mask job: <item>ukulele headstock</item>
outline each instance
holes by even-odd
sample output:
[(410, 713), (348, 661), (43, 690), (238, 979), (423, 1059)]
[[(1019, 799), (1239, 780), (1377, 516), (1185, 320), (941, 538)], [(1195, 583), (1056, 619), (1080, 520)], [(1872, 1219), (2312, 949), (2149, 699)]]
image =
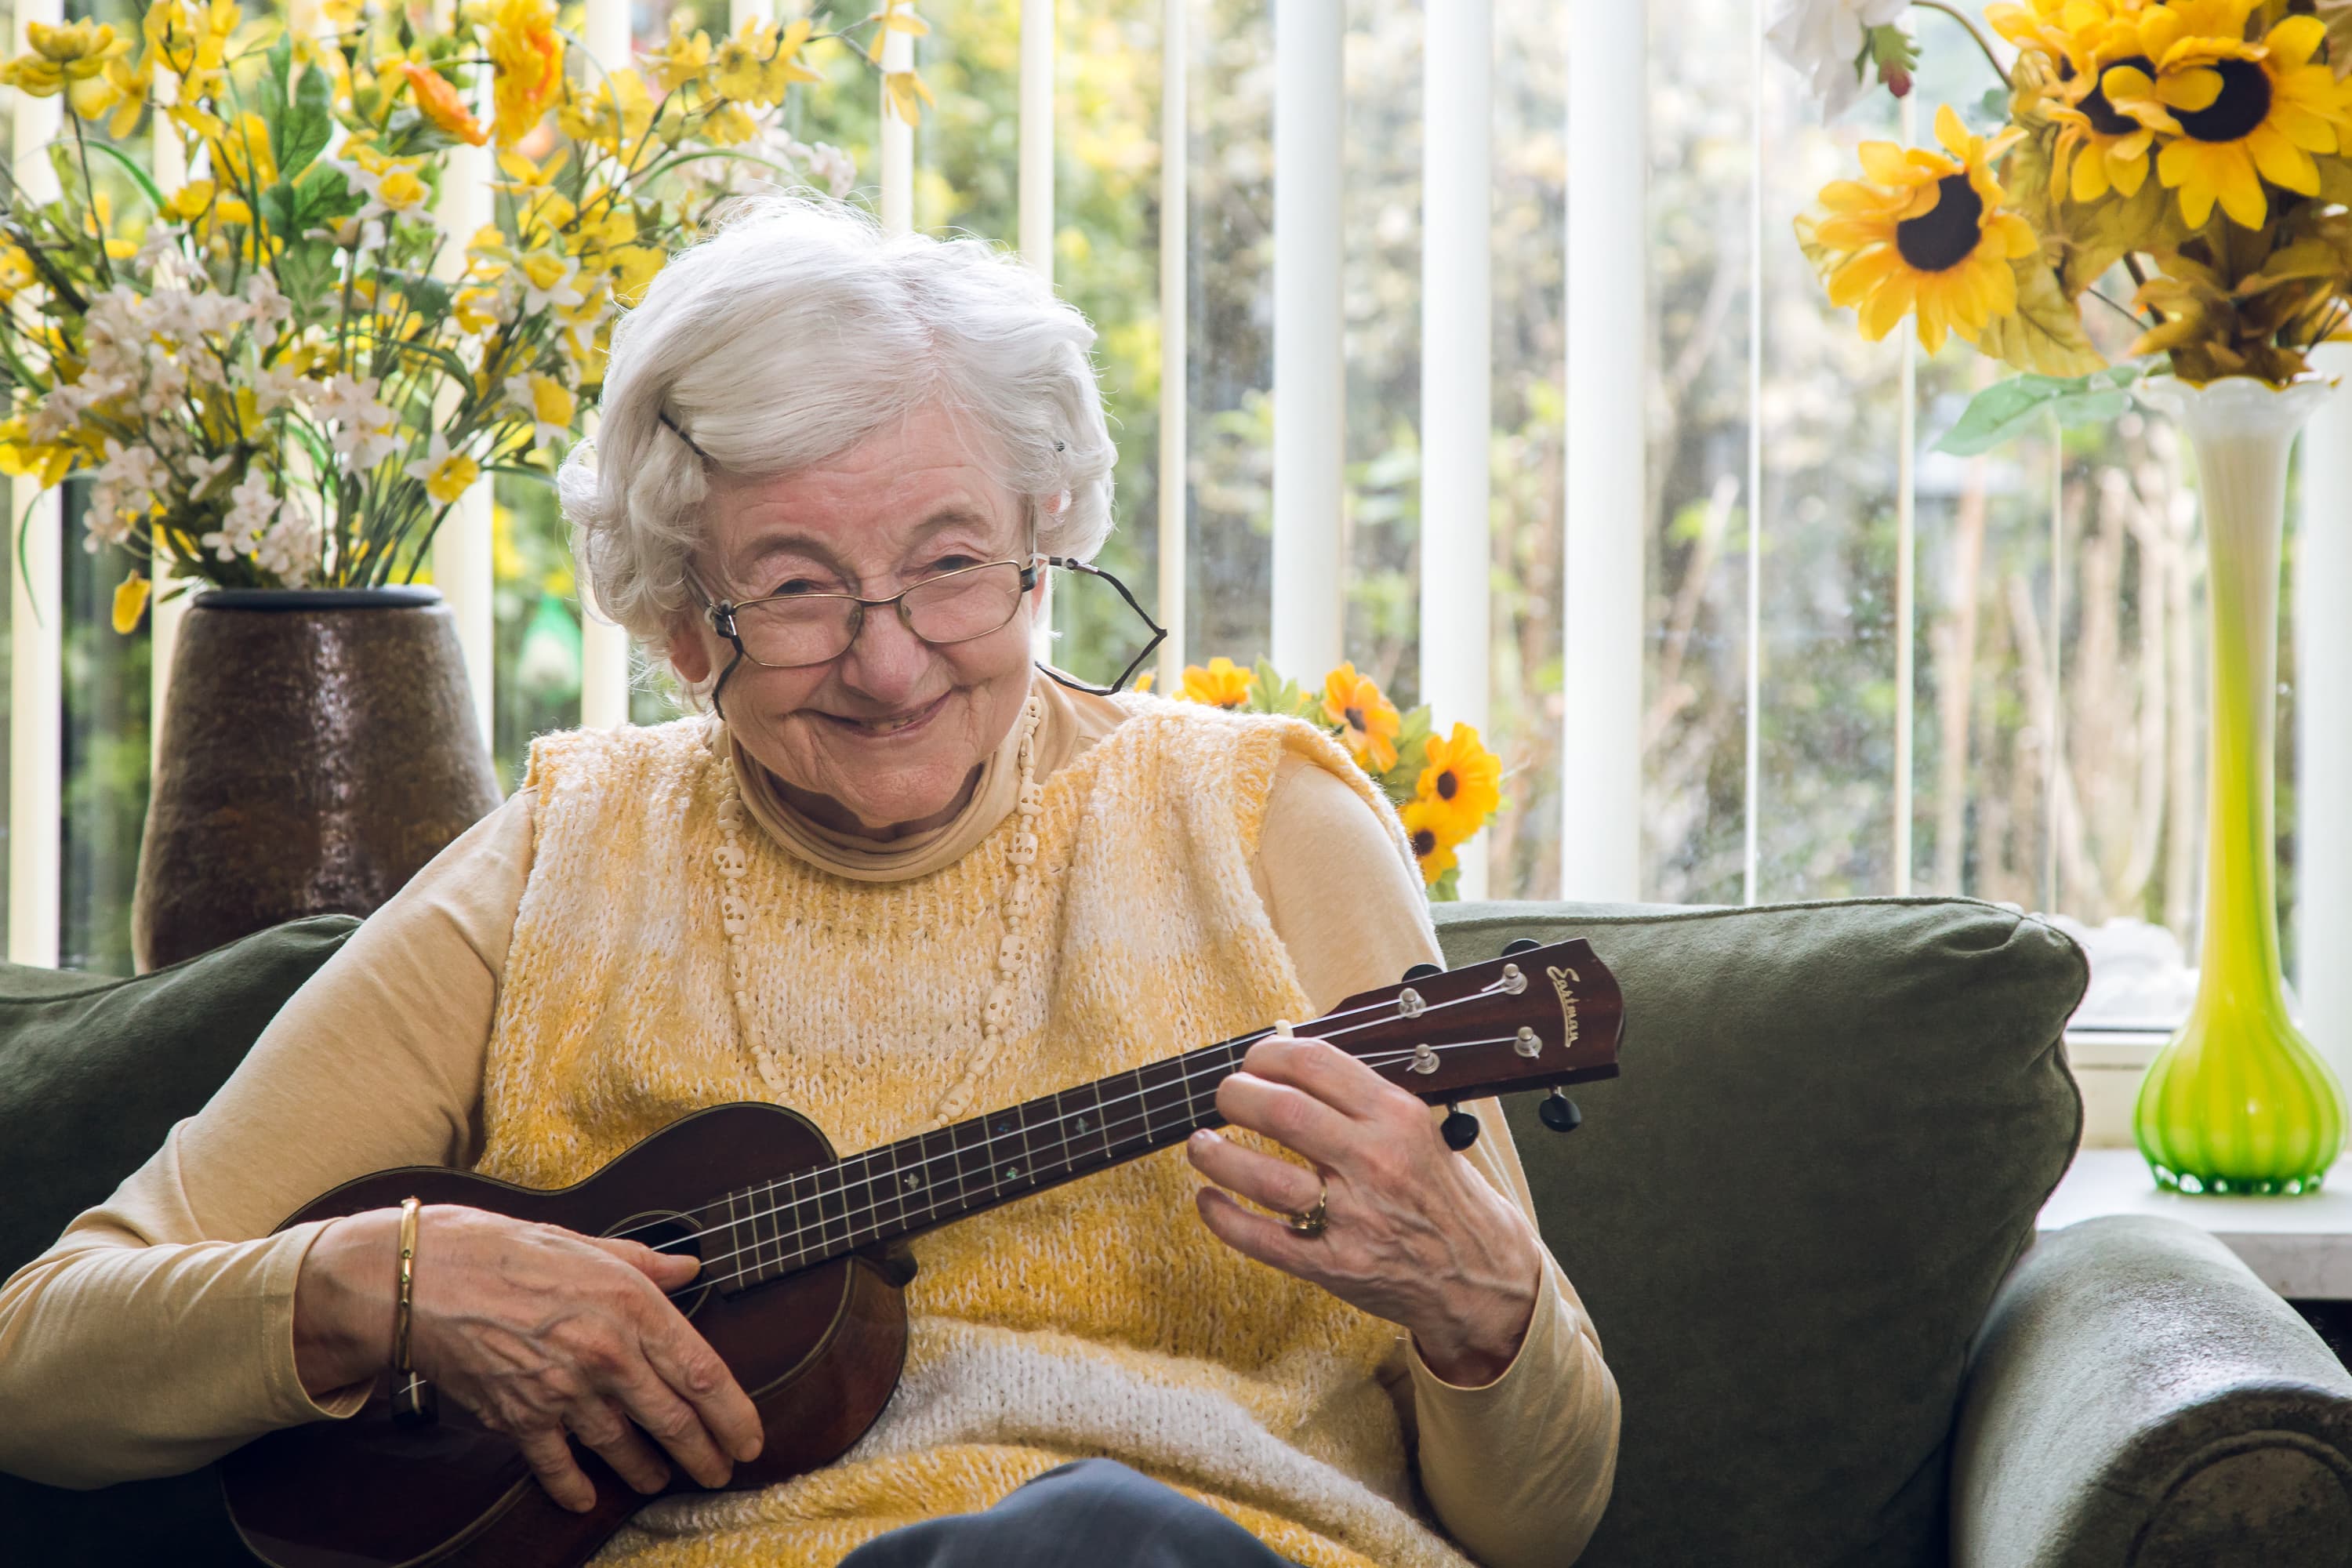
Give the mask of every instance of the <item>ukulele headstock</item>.
[(1436, 1104), (1614, 1077), (1622, 1023), (1622, 995), (1613, 976), (1582, 938), (1547, 945), (1516, 944), (1504, 956), (1352, 995), (1299, 1033), (1320, 1035), (1425, 1100)]

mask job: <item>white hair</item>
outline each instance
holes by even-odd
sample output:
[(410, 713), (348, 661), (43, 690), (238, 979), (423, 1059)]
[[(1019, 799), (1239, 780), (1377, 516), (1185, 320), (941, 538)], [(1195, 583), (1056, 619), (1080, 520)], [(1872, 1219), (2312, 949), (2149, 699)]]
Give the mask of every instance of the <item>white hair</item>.
[(839, 456), (922, 406), (940, 405), (981, 437), (974, 444), (1037, 526), (1040, 552), (1089, 559), (1108, 535), (1114, 455), (1090, 354), (1094, 329), (1031, 270), (981, 239), (887, 235), (862, 210), (805, 197), (761, 193), (727, 205), (707, 236), (670, 261), (614, 330), (594, 441), (579, 443), (561, 466), (557, 485), (575, 552), (601, 609), (662, 659), (670, 620), (688, 605), (688, 556), (708, 535), (708, 459), (733, 479), (772, 479)]

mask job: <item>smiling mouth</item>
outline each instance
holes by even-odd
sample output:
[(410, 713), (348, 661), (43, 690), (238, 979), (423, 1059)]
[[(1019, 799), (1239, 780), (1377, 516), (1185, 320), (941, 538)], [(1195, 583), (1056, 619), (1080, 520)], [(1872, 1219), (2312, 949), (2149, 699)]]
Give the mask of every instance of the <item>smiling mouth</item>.
[(826, 720), (852, 734), (875, 737), (885, 737), (898, 734), (920, 726), (941, 710), (949, 694), (943, 692), (940, 697), (917, 710), (864, 719), (835, 714), (824, 714)]

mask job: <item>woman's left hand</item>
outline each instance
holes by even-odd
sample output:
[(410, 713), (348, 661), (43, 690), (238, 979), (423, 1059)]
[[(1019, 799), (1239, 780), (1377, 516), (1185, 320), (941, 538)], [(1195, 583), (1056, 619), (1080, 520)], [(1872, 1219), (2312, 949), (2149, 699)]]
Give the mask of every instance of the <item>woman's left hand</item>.
[[(1229, 1124), (1264, 1134), (1313, 1163), (1311, 1170), (1203, 1130), (1188, 1142), (1189, 1160), (1213, 1183), (1197, 1194), (1201, 1216), (1214, 1234), (1244, 1254), (1313, 1283), (1367, 1312), (1410, 1330), (1428, 1367), (1445, 1382), (1472, 1387), (1494, 1381), (1514, 1359), (1530, 1321), (1541, 1281), (1542, 1247), (1524, 1215), (1444, 1142), (1427, 1105), (1349, 1055), (1322, 1041), (1276, 1034), (1257, 1041), (1216, 1092), (1217, 1110)], [(1317, 1200), (1326, 1183), (1326, 1229), (1311, 1236), (1242, 1206), (1232, 1193), (1275, 1211), (1304, 1214)]]

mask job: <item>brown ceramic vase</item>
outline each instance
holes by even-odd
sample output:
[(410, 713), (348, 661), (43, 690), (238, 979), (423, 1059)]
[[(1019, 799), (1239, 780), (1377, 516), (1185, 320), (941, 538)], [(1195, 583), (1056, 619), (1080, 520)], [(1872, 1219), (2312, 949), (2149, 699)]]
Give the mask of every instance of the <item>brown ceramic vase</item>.
[(408, 587), (369, 590), (222, 590), (199, 595), (184, 621), (170, 681), (165, 725), (155, 757), (132, 915), (133, 954), (141, 971), (176, 962), (282, 921), (333, 911), (363, 916), (382, 904), (437, 852), (500, 802), (495, 777), (478, 731), (453, 616), (435, 589)]

